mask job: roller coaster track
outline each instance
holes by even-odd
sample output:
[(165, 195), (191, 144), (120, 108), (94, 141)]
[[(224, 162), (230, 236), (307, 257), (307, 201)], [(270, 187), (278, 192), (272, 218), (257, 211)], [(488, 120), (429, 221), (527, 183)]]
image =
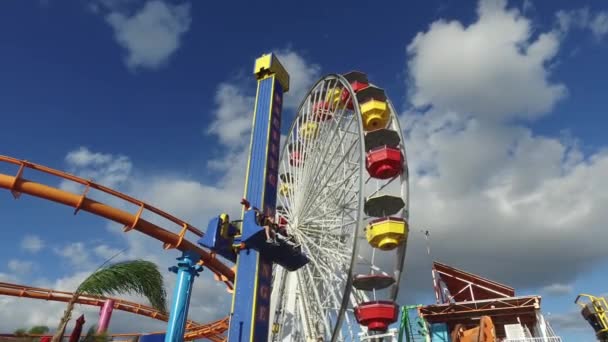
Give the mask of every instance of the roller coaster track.
[[(51, 301), (68, 302), (72, 297), (74, 293), (43, 288), (33, 287), (23, 285), (0, 282), (0, 295), (4, 295), (24, 298), (28, 298)], [(77, 304), (102, 307), (107, 299), (114, 300), (114, 309), (152, 318), (163, 321), (169, 320), (167, 314), (161, 312), (151, 307), (136, 303), (120, 299), (85, 295), (80, 295), (77, 300)], [(185, 335), (187, 340), (202, 338), (206, 338), (215, 341), (221, 341), (224, 339), (220, 335), (226, 331), (228, 327), (228, 318), (226, 318), (206, 324), (201, 324), (188, 319), (186, 327), (187, 331)], [(132, 334), (116, 334), (116, 336), (129, 336)]]
[[(193, 251), (200, 255), (200, 263), (215, 274), (216, 278), (224, 282), (231, 291), (233, 288), (234, 274), (233, 270), (216, 258), (215, 254), (207, 252), (195, 244), (185, 239), (186, 232), (190, 232), (200, 237), (203, 236), (203, 232), (191, 225), (157, 208), (119, 192), (93, 182), (64, 172), (26, 161), (0, 155), (0, 161), (19, 166), (16, 176), (0, 174), (0, 188), (8, 189), (16, 199), (22, 193), (70, 206), (75, 208), (74, 214), (81, 210), (97, 215), (124, 225), (124, 231), (137, 230), (164, 243), (164, 249), (177, 249), (181, 251)], [(28, 180), (22, 177), (24, 169), (32, 169), (83, 185), (85, 189), (82, 194), (77, 194)], [(87, 197), (89, 189), (95, 189), (114, 197), (138, 206), (140, 210), (134, 215), (121, 209), (99, 202)], [(182, 228), (177, 234), (160, 227), (141, 217), (144, 209), (174, 223)]]
[[(224, 282), (230, 291), (232, 290), (235, 275), (233, 270), (216, 258), (215, 254), (207, 252), (185, 238), (185, 233), (190, 232), (199, 237), (203, 236), (203, 232), (190, 224), (144, 202), (104, 186), (68, 173), (26, 161), (0, 155), (0, 162), (11, 164), (19, 167), (16, 175), (12, 176), (0, 173), (0, 187), (9, 190), (17, 200), (22, 193), (69, 206), (75, 208), (74, 214), (81, 210), (94, 214), (124, 225), (124, 232), (136, 230), (163, 242), (163, 249), (177, 249), (181, 251), (193, 251), (200, 255), (199, 263), (215, 274), (217, 280)], [(23, 178), (23, 174), (26, 169), (31, 169), (85, 186), (83, 193), (77, 194)], [(212, 341), (223, 341), (221, 337), (212, 335), (220, 334), (227, 330), (228, 318), (220, 320), (203, 325), (186, 333), (185, 338), (190, 339), (198, 338), (207, 335)], [(138, 206), (139, 210), (135, 215), (125, 211), (86, 197), (90, 189), (95, 189), (113, 197)], [(181, 227), (179, 233), (172, 232), (140, 217), (145, 210), (169, 221)]]

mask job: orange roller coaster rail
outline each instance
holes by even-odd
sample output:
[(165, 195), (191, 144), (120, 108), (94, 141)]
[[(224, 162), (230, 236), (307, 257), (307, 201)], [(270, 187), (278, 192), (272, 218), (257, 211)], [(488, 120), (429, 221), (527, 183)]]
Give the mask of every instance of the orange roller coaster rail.
[[(0, 282), (0, 295), (28, 298), (51, 301), (68, 302), (72, 297), (74, 293), (43, 288), (33, 287), (23, 285)], [(114, 309), (132, 313), (163, 321), (169, 320), (167, 314), (161, 312), (151, 307), (120, 299), (85, 295), (80, 295), (76, 303), (92, 306), (102, 307), (106, 300), (111, 299), (114, 301)], [(206, 324), (202, 324), (189, 320), (187, 321), (185, 339), (190, 340), (201, 338), (206, 338), (215, 341), (223, 341), (225, 337), (221, 336), (228, 328), (228, 317)], [(116, 336), (128, 335), (132, 334), (116, 334)]]
[[(17, 174), (13, 176), (0, 173), (0, 187), (9, 190), (16, 199), (23, 193), (40, 198), (69, 206), (75, 208), (74, 214), (81, 210), (94, 214), (124, 225), (124, 231), (137, 230), (164, 243), (163, 249), (177, 249), (181, 251), (193, 251), (200, 255), (199, 263), (214, 273), (217, 279), (225, 283), (229, 290), (233, 290), (235, 275), (233, 270), (216, 258), (215, 254), (206, 251), (184, 238), (188, 231), (200, 237), (204, 235), (201, 231), (188, 223), (144, 202), (104, 186), (68, 173), (26, 161), (6, 156), (0, 155), (0, 161), (19, 166)], [(22, 177), (24, 169), (31, 169), (77, 183), (86, 186), (83, 194), (77, 194), (39, 183), (31, 181)], [(214, 341), (225, 341), (224, 337), (216, 336), (228, 330), (228, 317), (220, 320), (203, 325), (187, 332), (184, 337), (189, 340), (204, 337)], [(95, 189), (106, 194), (138, 206), (139, 210), (135, 215), (128, 212), (94, 200), (87, 197), (89, 189)], [(179, 233), (174, 233), (158, 226), (140, 217), (145, 209), (182, 227)]]
[[(73, 296), (74, 293), (43, 288), (0, 282), (0, 295), (4, 295), (24, 298), (28, 298), (51, 301), (68, 302)], [(161, 312), (151, 307), (144, 305), (120, 299), (87, 295), (80, 295), (77, 300), (77, 303), (91, 306), (103, 306), (106, 300), (110, 299), (114, 301), (114, 309), (152, 318), (166, 322), (168, 318), (167, 314)], [(201, 324), (190, 320), (187, 321), (185, 338), (188, 340), (199, 338), (206, 338), (215, 341), (219, 341), (223, 340), (222, 334), (228, 329), (228, 319), (227, 317), (220, 320), (205, 324)], [(116, 336), (121, 335), (130, 335), (128, 334), (116, 334)]]
[[(162, 242), (165, 249), (177, 249), (181, 251), (193, 251), (200, 255), (200, 263), (215, 274), (216, 278), (224, 282), (231, 291), (233, 289), (234, 271), (229, 267), (216, 258), (215, 254), (206, 251), (184, 238), (187, 231), (191, 232), (198, 236), (203, 236), (202, 231), (187, 223), (159, 209), (127, 195), (85, 179), (57, 170), (44, 166), (6, 156), (0, 155), (0, 161), (19, 166), (16, 176), (0, 174), (0, 187), (11, 191), (14, 197), (18, 198), (21, 193), (63, 204), (75, 208), (75, 215), (80, 209), (124, 225), (124, 231), (137, 230)], [(77, 194), (28, 180), (22, 177), (24, 169), (32, 169), (83, 185), (85, 189), (82, 194)], [(128, 212), (94, 200), (87, 197), (89, 189), (95, 189), (122, 200), (138, 206), (139, 210), (135, 215)], [(158, 226), (140, 217), (145, 209), (182, 227), (179, 233), (174, 233)]]

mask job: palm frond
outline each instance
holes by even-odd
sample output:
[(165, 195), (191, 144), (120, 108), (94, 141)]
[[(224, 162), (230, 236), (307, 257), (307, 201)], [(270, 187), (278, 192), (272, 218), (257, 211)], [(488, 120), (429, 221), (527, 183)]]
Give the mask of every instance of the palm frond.
[(145, 296), (153, 307), (166, 314), (166, 293), (163, 284), (163, 278), (156, 265), (152, 262), (141, 260), (134, 260), (121, 262), (106, 266), (96, 271), (83, 281), (76, 292), (80, 294), (86, 294), (102, 296), (107, 295), (113, 295), (125, 293), (133, 293)]

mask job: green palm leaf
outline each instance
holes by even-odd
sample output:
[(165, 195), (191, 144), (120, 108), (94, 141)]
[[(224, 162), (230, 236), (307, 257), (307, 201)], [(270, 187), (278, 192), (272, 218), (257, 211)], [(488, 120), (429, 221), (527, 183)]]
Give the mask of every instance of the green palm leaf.
[(156, 265), (152, 262), (141, 260), (135, 260), (116, 263), (100, 269), (92, 274), (81, 283), (76, 293), (103, 296), (108, 296), (126, 293), (134, 293), (146, 297), (152, 306), (161, 312), (166, 313), (166, 293), (163, 284), (163, 278)]
[(161, 312), (166, 313), (166, 293), (163, 284), (163, 278), (157, 267), (154, 263), (142, 260), (135, 260), (117, 263), (110, 265), (105, 264), (82, 282), (69, 302), (52, 341), (59, 342), (71, 317), (72, 311), (79, 295), (84, 294), (103, 296), (113, 295), (127, 293), (134, 293), (146, 297), (152, 306)]

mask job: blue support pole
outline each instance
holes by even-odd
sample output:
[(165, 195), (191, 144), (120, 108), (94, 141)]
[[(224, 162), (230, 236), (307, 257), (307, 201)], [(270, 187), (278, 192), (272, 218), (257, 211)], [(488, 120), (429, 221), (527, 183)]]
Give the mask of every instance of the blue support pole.
[(178, 264), (169, 268), (169, 270), (177, 274), (177, 280), (173, 295), (165, 339), (165, 342), (179, 342), (183, 341), (193, 282), (196, 277), (203, 268), (197, 263), (201, 256), (191, 251), (185, 251), (178, 260)]

